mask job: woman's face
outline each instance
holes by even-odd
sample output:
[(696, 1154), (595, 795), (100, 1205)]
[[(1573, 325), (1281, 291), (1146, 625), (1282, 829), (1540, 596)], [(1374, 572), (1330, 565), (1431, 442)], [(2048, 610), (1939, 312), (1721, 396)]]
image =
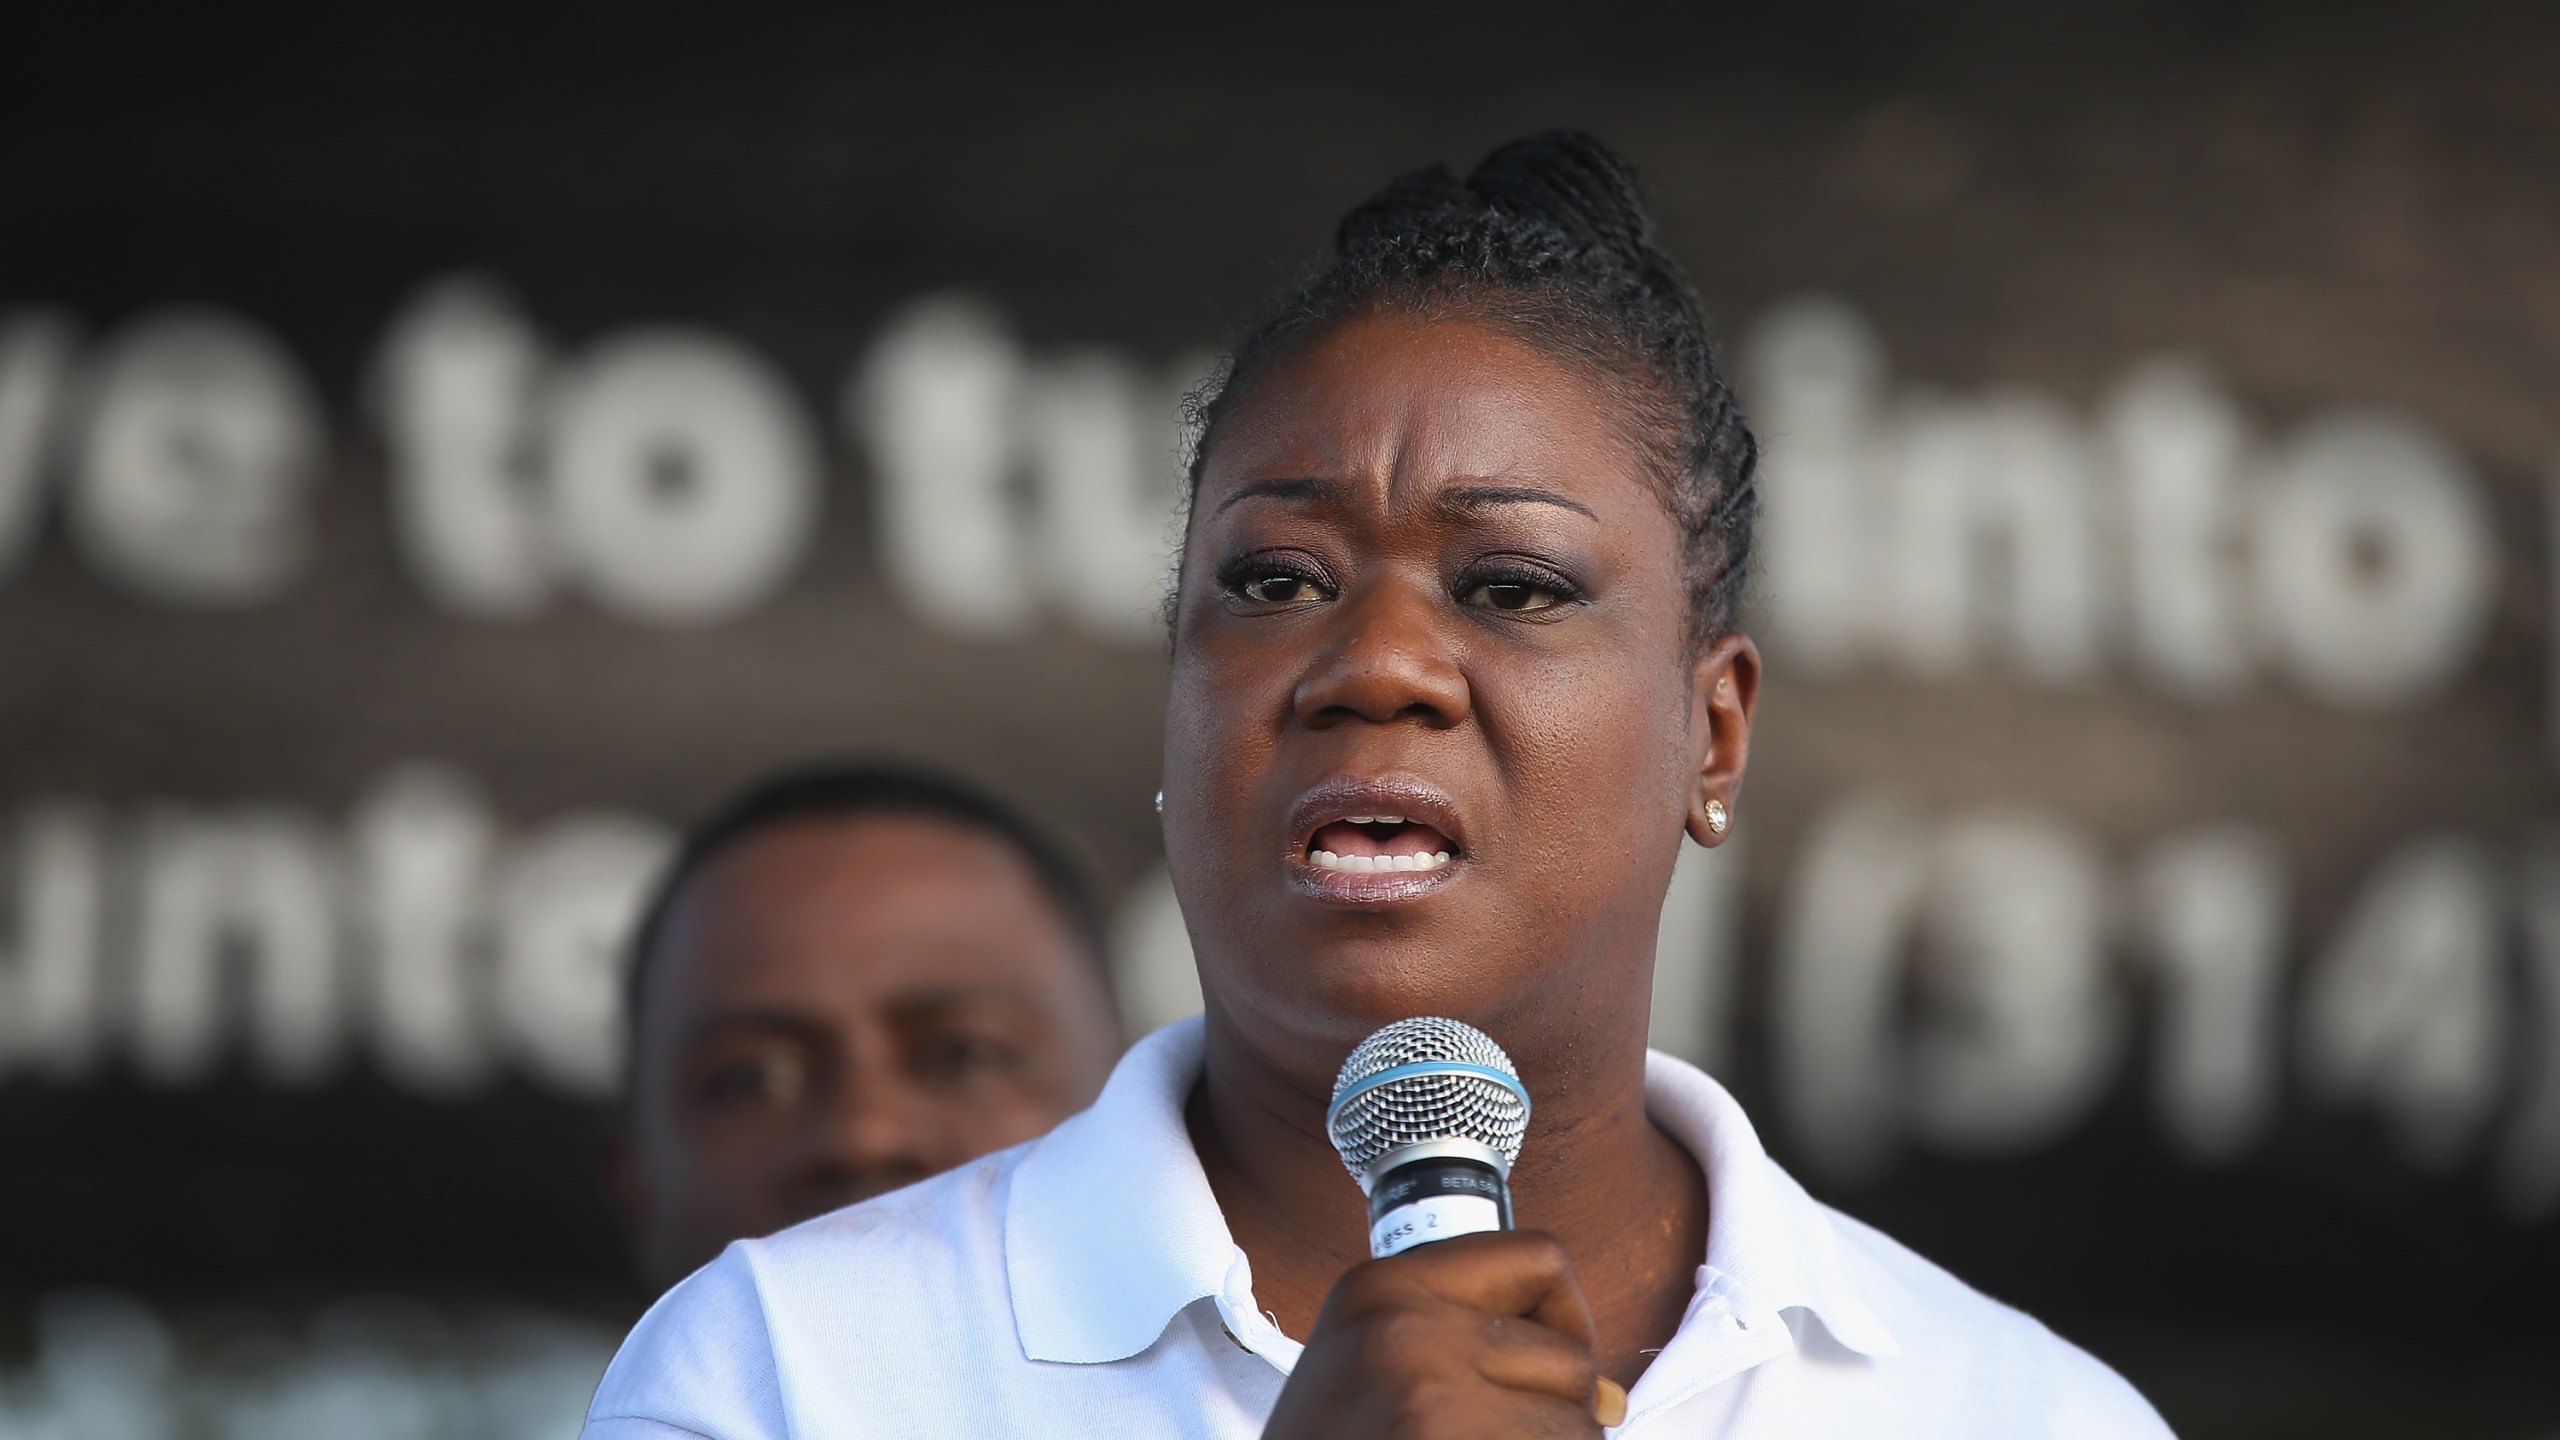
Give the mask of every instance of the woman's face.
[(1643, 1030), (1655, 925), (1681, 838), (1709, 794), (1729, 802), (1740, 770), (1757, 662), (1739, 636), (1698, 656), (1689, 651), (1680, 538), (1606, 389), (1507, 330), (1476, 322), (1379, 314), (1342, 323), (1257, 379), (1207, 454), (1186, 542), (1167, 730), (1165, 824), (1172, 872), (1192, 934), (1213, 1024), (1311, 1086), (1324, 1085), (1350, 1045), (1385, 1021), (1428, 1012), (1470, 1020), (1539, 1069)]

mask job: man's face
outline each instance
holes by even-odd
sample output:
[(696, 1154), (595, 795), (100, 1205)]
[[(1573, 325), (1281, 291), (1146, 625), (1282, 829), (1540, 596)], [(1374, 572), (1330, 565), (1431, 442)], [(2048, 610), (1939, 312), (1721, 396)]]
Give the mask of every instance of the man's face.
[(1092, 961), (1019, 852), (989, 832), (948, 820), (907, 814), (783, 821), (720, 852), (680, 887), (646, 968), (636, 1037), (631, 1137), (617, 1174), (642, 1270), (663, 1287), (708, 1261), (731, 1239), (762, 1234), (914, 1181), (1039, 1134), (1094, 1099), (1118, 1049), (1117, 1028)]

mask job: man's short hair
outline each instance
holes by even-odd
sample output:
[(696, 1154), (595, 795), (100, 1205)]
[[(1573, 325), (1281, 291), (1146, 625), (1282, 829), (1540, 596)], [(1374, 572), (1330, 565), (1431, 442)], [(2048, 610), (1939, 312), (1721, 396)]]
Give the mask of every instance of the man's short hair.
[(1095, 890), (1066, 852), (1015, 811), (980, 790), (940, 773), (901, 763), (850, 761), (813, 764), (778, 773), (753, 784), (693, 827), (657, 881), (630, 942), (626, 978), (626, 1025), (636, 1031), (645, 973), (683, 887), (714, 859), (755, 835), (790, 823), (894, 816), (936, 818), (985, 832), (1004, 842), (1031, 870), (1108, 994), (1110, 990), (1104, 920)]

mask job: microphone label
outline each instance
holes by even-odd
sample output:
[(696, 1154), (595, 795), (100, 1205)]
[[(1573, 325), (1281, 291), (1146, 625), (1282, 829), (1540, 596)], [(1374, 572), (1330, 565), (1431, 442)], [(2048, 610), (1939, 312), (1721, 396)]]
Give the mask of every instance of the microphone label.
[(1437, 1157), (1400, 1165), (1379, 1180), (1370, 1194), (1372, 1256), (1379, 1259), (1418, 1245), (1462, 1235), (1510, 1228), (1507, 1188), (1501, 1176), (1489, 1166), (1471, 1160)]
[(1503, 1229), (1499, 1206), (1489, 1197), (1438, 1193), (1392, 1209), (1373, 1223), (1371, 1230), (1372, 1258), (1384, 1258), (1415, 1246), (1460, 1235)]

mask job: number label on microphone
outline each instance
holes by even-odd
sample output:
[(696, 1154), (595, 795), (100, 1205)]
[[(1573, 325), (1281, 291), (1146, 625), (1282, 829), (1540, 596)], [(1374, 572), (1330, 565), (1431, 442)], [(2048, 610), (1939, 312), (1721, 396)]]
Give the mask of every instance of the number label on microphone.
[(1461, 1235), (1504, 1229), (1500, 1208), (1492, 1198), (1477, 1195), (1443, 1193), (1425, 1196), (1387, 1211), (1374, 1222), (1371, 1229), (1372, 1257), (1383, 1258), (1420, 1244), (1452, 1238)]

